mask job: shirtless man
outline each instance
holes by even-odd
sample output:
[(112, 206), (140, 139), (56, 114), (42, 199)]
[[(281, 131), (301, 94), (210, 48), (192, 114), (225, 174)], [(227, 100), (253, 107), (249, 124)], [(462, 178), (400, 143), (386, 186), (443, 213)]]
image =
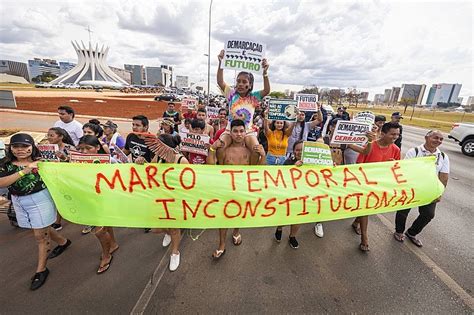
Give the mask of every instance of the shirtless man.
[[(256, 153), (259, 157), (257, 165), (264, 165), (266, 161), (265, 152), (262, 145), (257, 145), (253, 147), (254, 152), (251, 152), (245, 145), (246, 130), (244, 121), (236, 119), (231, 122), (230, 131), (230, 135), (232, 141), (230, 145), (224, 148), (224, 143), (219, 140), (213, 143), (209, 150), (209, 154), (207, 158), (207, 164), (216, 164), (216, 160), (221, 165), (251, 165), (250, 158), (252, 153)], [(219, 229), (219, 248), (215, 250), (212, 256), (215, 259), (219, 259), (225, 252), (225, 242), (227, 233), (227, 229)], [(242, 238), (238, 228), (234, 228), (232, 237), (233, 243), (236, 247), (242, 243)], [(222, 154), (215, 154), (218, 150), (223, 150)]]

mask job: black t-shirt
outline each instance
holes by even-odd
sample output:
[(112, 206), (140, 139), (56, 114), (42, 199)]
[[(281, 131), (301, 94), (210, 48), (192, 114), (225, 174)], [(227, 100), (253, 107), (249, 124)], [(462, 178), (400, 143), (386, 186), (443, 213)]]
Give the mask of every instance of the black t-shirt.
[(395, 141), (395, 145), (397, 145), (401, 150), (402, 140), (402, 129), (403, 131), (402, 125), (398, 125), (400, 126), (399, 131), (400, 129), (400, 134), (398, 139)]
[(151, 162), (154, 156), (154, 153), (149, 149), (145, 143), (144, 139), (139, 138), (138, 136), (132, 133), (127, 136), (125, 144), (125, 149), (130, 151), (132, 156), (132, 161), (134, 162), (138, 157), (143, 156), (147, 162)]
[(292, 155), (291, 157), (284, 161), (283, 165), (293, 165), (297, 162), (296, 158)]
[[(38, 173), (29, 173), (19, 179), (7, 188), (12, 195), (23, 196), (33, 194), (40, 191), (46, 189), (46, 186)], [(11, 175), (25, 168), (26, 167), (14, 165), (10, 162), (7, 162), (0, 165), (0, 177), (3, 177)]]

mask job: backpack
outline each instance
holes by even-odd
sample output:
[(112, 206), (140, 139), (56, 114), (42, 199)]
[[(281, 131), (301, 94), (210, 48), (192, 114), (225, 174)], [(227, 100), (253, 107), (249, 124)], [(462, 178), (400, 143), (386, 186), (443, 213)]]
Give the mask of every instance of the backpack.
[[(415, 147), (415, 157), (419, 156), (418, 155), (419, 150), (418, 147)], [(441, 151), (440, 150), (441, 156), (443, 157), (443, 161), (445, 158), (445, 153)]]

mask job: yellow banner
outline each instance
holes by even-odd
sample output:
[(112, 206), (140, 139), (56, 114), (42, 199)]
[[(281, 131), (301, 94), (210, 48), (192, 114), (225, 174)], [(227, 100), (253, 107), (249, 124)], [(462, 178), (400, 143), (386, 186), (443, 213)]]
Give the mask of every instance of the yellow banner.
[(334, 220), (374, 214), (409, 208), (430, 203), (441, 195), (444, 189), (436, 174), (434, 157), (428, 157), (399, 161), (330, 167), (324, 166), (224, 166), (173, 164), (81, 164), (48, 162), (40, 163), (39, 170), (61, 214), (65, 219), (75, 223), (98, 226), (194, 228), (252, 227), (275, 226)]

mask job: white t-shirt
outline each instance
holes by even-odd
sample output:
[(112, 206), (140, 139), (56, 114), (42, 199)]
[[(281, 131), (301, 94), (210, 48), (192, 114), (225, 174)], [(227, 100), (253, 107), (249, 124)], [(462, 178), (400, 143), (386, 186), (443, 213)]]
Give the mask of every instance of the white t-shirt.
[(438, 147), (434, 153), (433, 153), (427, 150), (424, 146), (425, 145), (421, 145), (417, 147), (417, 150), (414, 148), (409, 149), (405, 155), (405, 159), (407, 159), (419, 157), (432, 156), (436, 156), (436, 169), (437, 173), (444, 173), (449, 174), (450, 170), (450, 166), (449, 159), (447, 154), (442, 154)]
[(82, 129), (83, 125), (79, 122), (75, 120), (73, 120), (69, 123), (65, 123), (60, 120), (54, 124), (54, 127), (59, 127), (66, 130), (72, 139), (74, 143), (75, 146), (77, 146), (80, 138), (83, 136), (83, 131)]

